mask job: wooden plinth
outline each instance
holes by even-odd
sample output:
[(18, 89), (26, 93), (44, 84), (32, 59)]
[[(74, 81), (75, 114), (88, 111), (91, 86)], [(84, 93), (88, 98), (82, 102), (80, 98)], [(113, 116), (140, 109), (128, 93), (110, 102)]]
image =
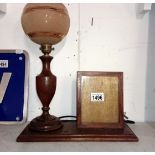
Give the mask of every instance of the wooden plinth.
[(113, 129), (109, 130), (111, 129), (96, 129), (92, 130), (88, 129), (82, 129), (82, 130), (77, 128), (76, 121), (62, 121), (63, 127), (60, 129), (55, 131), (49, 132), (39, 132), (33, 131), (29, 129), (29, 125), (26, 127), (18, 137), (16, 141), (19, 142), (45, 142), (64, 141), (123, 141), (134, 142), (138, 141), (138, 138), (137, 137), (129, 127), (129, 126), (125, 124), (125, 126), (123, 130)]

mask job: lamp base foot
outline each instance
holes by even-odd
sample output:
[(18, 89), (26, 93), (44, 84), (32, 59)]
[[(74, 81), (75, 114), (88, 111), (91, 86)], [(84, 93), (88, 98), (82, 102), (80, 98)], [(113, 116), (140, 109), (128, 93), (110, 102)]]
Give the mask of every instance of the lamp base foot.
[(48, 115), (48, 117), (46, 117), (46, 119), (42, 116), (37, 117), (32, 120), (29, 125), (29, 129), (34, 131), (38, 131), (45, 132), (57, 130), (61, 128), (63, 126), (60, 120), (58, 120), (60, 119), (52, 115)]

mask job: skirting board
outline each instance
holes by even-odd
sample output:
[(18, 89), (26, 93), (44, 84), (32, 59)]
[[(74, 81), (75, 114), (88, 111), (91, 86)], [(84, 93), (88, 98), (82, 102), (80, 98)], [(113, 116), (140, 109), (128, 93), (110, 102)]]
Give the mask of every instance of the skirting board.
[(129, 127), (126, 123), (125, 126), (123, 130), (117, 129), (78, 129), (77, 126), (76, 121), (66, 120), (61, 122), (63, 123), (63, 127), (60, 129), (55, 131), (49, 132), (35, 132), (30, 130), (28, 125), (17, 138), (16, 142), (45, 142), (68, 141), (109, 141), (136, 142), (138, 141), (138, 138)]

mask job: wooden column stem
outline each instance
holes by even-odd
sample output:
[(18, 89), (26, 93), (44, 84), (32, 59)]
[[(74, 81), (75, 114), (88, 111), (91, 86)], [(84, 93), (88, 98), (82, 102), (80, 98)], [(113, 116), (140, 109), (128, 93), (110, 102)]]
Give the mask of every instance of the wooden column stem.
[(30, 129), (33, 130), (38, 131), (42, 131), (46, 132), (47, 131), (51, 131), (56, 130), (62, 127), (62, 123), (61, 122), (58, 118), (54, 116), (49, 114), (49, 110), (50, 108), (49, 106), (52, 99), (55, 93), (56, 87), (56, 76), (53, 75), (50, 68), (50, 63), (53, 58), (53, 57), (49, 55), (52, 49), (52, 46), (50, 45), (42, 45), (40, 49), (41, 49), (44, 55), (40, 57), (42, 64), (43, 67), (41, 72), (36, 78), (36, 88), (38, 96), (41, 101), (43, 106), (42, 109), (42, 115), (32, 120), (29, 126)]

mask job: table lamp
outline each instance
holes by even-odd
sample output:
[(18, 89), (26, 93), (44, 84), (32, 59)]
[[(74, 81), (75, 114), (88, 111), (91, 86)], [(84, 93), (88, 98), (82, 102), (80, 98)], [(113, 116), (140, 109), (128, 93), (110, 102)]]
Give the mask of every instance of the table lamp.
[[(98, 123), (98, 119), (91, 123), (91, 111), (86, 119), (84, 118), (81, 122), (77, 122), (73, 120), (65, 120), (61, 122), (58, 118), (54, 116), (49, 114), (49, 106), (52, 99), (55, 93), (56, 87), (56, 78), (51, 72), (50, 67), (50, 63), (53, 57), (49, 55), (52, 50), (52, 46), (59, 42), (65, 37), (68, 32), (70, 24), (69, 16), (67, 10), (63, 4), (52, 4), (27, 4), (24, 9), (22, 16), (22, 24), (24, 31), (29, 37), (32, 41), (42, 46), (40, 48), (43, 54), (40, 58), (42, 62), (43, 66), (42, 72), (36, 77), (36, 87), (37, 93), (43, 105), (42, 112), (41, 116), (34, 118), (26, 128), (22, 132), (17, 138), (17, 142), (34, 142), (67, 141), (138, 141), (138, 139), (129, 127), (125, 124), (122, 129), (117, 127), (111, 128), (114, 125), (113, 122), (108, 125), (110, 125), (109, 129), (104, 126), (104, 122)], [(77, 108), (80, 109), (82, 104), (80, 92), (84, 90), (88, 93), (88, 89), (84, 87), (80, 88), (82, 86), (81, 81), (81, 76), (78, 76), (77, 83), (78, 92), (79, 96), (77, 96)], [(119, 86), (116, 84), (115, 88), (116, 100), (118, 100), (118, 95), (122, 96), (122, 77), (120, 77), (120, 80), (118, 79)], [(80, 120), (81, 114), (87, 114), (89, 109), (87, 105), (83, 108), (87, 109), (79, 113), (78, 114), (78, 120)], [(101, 94), (104, 96), (105, 91), (102, 91), (103, 85), (97, 84), (101, 90)], [(101, 109), (99, 115), (108, 111), (101, 111), (105, 109), (99, 106)], [(103, 79), (108, 80), (103, 75), (110, 75), (107, 73), (102, 75), (104, 77), (98, 79)], [(86, 125), (88, 123), (86, 128), (81, 128), (80, 125)], [(106, 91), (109, 92), (110, 86), (106, 87)], [(123, 105), (122, 98), (121, 96), (120, 98), (121, 106)], [(110, 103), (110, 110), (115, 108)], [(119, 121), (119, 117), (115, 122), (120, 122), (120, 126), (122, 121), (124, 120)], [(94, 106), (98, 105), (98, 103), (95, 104), (90, 102), (90, 104)], [(109, 102), (111, 102), (110, 98), (106, 106), (109, 107)], [(93, 74), (89, 72), (87, 76), (92, 76)], [(119, 87), (121, 91), (117, 94), (117, 90)], [(92, 125), (97, 125), (97, 128), (92, 128)], [(88, 87), (93, 84), (88, 82)], [(104, 80), (99, 80), (103, 84)], [(122, 111), (121, 113), (121, 117), (123, 120)], [(118, 108), (119, 103), (117, 101), (117, 106)], [(98, 76), (101, 73), (97, 73)], [(94, 74), (96, 80), (96, 74)], [(92, 108), (93, 113), (94, 109)], [(95, 81), (94, 83), (99, 81)], [(85, 93), (81, 95), (85, 95)], [(118, 111), (120, 110), (117, 108)]]
[(70, 20), (67, 9), (66, 8), (63, 4), (55, 3), (44, 3), (38, 4), (40, 3), (36, 3), (30, 4), (29, 2), (24, 8), (21, 19), (22, 26), (24, 31), (29, 38), (34, 42), (40, 45), (40, 49), (44, 55), (39, 57), (41, 58), (42, 64), (42, 70), (40, 74), (36, 77), (36, 88), (38, 96), (41, 101), (43, 106), (42, 109), (42, 114), (31, 121), (29, 125), (29, 129), (33, 131), (40, 131), (44, 132), (53, 131), (61, 128), (62, 124), (60, 120), (55, 116), (49, 114), (49, 110), (50, 108), (49, 106), (52, 99), (55, 93), (56, 87), (56, 76), (53, 75), (50, 68), (50, 63), (53, 58), (50, 54), (53, 49), (52, 46), (56, 44), (62, 40), (67, 34), (70, 26)]

